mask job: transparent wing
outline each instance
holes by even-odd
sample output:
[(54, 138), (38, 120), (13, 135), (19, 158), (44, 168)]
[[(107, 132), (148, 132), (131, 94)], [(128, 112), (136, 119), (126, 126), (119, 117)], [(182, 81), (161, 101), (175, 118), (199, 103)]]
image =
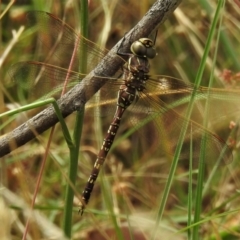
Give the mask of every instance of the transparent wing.
[[(166, 76), (151, 76), (147, 81), (146, 88), (143, 92), (139, 94), (138, 100), (127, 109), (135, 130), (144, 126), (144, 128), (142, 136), (148, 139), (149, 144), (159, 143), (159, 147), (164, 152), (171, 156), (173, 156), (177, 146), (180, 134), (185, 125), (186, 129), (185, 139), (180, 157), (180, 159), (189, 161), (190, 157), (190, 143), (192, 140), (193, 152), (193, 158), (194, 162), (198, 162), (201, 151), (204, 151), (206, 162), (214, 165), (221, 158), (221, 164), (225, 164), (232, 161), (232, 149), (227, 145), (225, 141), (215, 134), (204, 128), (196, 122), (202, 123), (204, 108), (206, 101), (210, 101), (210, 113), (216, 108), (216, 104), (211, 104), (218, 102), (219, 107), (219, 100), (226, 101), (235, 101), (240, 99), (240, 90), (225, 91), (221, 89), (210, 89), (203, 87), (198, 88), (196, 91), (196, 104), (190, 119), (185, 118), (180, 114), (184, 114), (194, 88), (194, 84), (189, 84), (179, 79), (173, 78)], [(205, 138), (205, 146), (202, 148), (202, 139)]]
[[(37, 39), (40, 39), (41, 43), (46, 47), (48, 52), (47, 57), (44, 51), (41, 61), (48, 63), (54, 63), (54, 65), (65, 68), (69, 68), (69, 64), (73, 58), (74, 59), (73, 64), (70, 70), (77, 71), (82, 61), (87, 62), (87, 72), (90, 72), (99, 62), (106, 54), (108, 51), (99, 47), (99, 46), (80, 35), (75, 32), (71, 27), (53, 15), (49, 13), (38, 11), (28, 12), (27, 17), (30, 24), (36, 26), (37, 34), (38, 34)], [(83, 50), (87, 52), (87, 58), (84, 59), (80, 57)]]

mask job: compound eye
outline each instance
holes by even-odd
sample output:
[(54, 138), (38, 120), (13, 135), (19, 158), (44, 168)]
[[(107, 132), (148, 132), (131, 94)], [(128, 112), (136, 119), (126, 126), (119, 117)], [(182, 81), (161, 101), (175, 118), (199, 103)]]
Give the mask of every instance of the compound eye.
[(156, 55), (156, 51), (153, 47), (154, 45), (152, 40), (147, 38), (141, 38), (137, 41), (133, 42), (133, 44), (131, 46), (131, 51), (134, 55), (145, 58), (149, 58), (151, 59), (155, 57)]
[(146, 56), (146, 47), (139, 41), (135, 41), (131, 46), (131, 52), (135, 55), (143, 57)]
[(148, 48), (146, 52), (146, 57), (151, 59), (155, 57), (156, 55), (156, 50), (153, 48)]

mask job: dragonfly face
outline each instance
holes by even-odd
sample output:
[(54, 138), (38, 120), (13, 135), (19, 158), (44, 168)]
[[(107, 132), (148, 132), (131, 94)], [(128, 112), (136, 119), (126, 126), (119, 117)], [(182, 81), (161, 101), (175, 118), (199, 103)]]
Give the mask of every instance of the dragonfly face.
[(131, 48), (131, 52), (135, 55), (139, 57), (148, 58), (152, 59), (153, 58), (156, 56), (156, 50), (154, 48), (154, 44), (152, 40), (148, 38), (140, 38), (140, 39), (132, 43)]

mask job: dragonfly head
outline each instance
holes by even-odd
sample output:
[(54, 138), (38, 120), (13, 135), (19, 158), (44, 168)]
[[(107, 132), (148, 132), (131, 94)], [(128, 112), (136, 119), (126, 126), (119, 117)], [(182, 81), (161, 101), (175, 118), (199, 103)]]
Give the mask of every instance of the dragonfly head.
[(131, 48), (131, 52), (135, 55), (141, 57), (153, 59), (156, 55), (156, 51), (154, 47), (154, 44), (152, 40), (148, 38), (140, 38), (140, 39), (132, 43)]

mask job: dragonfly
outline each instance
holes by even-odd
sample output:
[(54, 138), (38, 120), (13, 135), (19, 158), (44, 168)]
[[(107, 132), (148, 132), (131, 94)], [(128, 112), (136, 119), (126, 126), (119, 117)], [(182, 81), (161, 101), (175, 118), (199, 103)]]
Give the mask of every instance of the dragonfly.
[[(148, 38), (142, 38), (133, 42), (129, 52), (125, 52), (121, 50), (121, 45), (116, 55), (123, 60), (123, 56), (128, 58), (123, 67), (113, 76), (95, 76), (94, 81), (101, 81), (104, 77), (108, 80), (99, 91), (99, 97), (86, 104), (86, 106), (96, 103), (101, 102), (102, 106), (100, 114), (110, 114), (115, 112), (97, 157), (90, 176), (82, 193), (80, 210), (81, 214), (88, 203), (101, 168), (113, 143), (118, 130), (121, 124), (122, 117), (129, 118), (132, 122), (137, 131), (142, 125), (147, 128), (150, 123), (153, 124), (156, 130), (154, 135), (148, 136), (148, 139), (154, 138), (158, 138), (161, 145), (162, 139), (166, 139), (164, 151), (172, 157), (176, 148), (179, 133), (185, 123), (187, 126), (185, 137), (186, 143), (192, 136), (193, 142), (193, 160), (197, 162), (201, 152), (201, 142), (198, 138), (204, 135), (206, 146), (205, 158), (207, 163), (215, 163), (220, 156), (223, 157), (221, 161), (224, 165), (232, 161), (232, 150), (222, 138), (204, 128), (193, 120), (184, 118), (174, 107), (188, 102), (193, 90), (195, 86), (182, 80), (167, 76), (155, 75), (149, 75), (150, 68), (149, 59), (153, 59), (156, 55), (155, 45), (155, 41)], [(35, 98), (44, 96), (51, 90), (50, 95), (54, 95), (61, 91), (67, 75), (69, 80), (67, 90), (81, 81), (86, 75), (78, 71), (81, 53), (83, 46), (87, 51), (87, 58), (81, 61), (87, 61), (87, 72), (91, 71), (104, 57), (111, 68), (111, 59), (106, 58), (107, 50), (103, 49), (74, 31), (71, 27), (50, 13), (42, 12), (30, 12), (28, 17), (32, 23), (36, 23), (43, 44), (54, 46), (54, 50), (42, 61), (28, 61), (15, 64), (10, 71), (10, 75), (13, 80), (24, 93), (30, 89)], [(199, 87), (196, 91), (197, 100), (206, 100), (208, 95), (217, 99), (225, 99), (226, 97), (234, 99), (239, 95), (239, 91), (226, 93), (221, 89), (210, 89), (203, 87)], [(190, 157), (189, 152), (189, 148), (182, 147), (182, 151), (180, 155), (180, 159), (189, 161)], [(87, 93), (93, 92), (91, 81), (85, 87)], [(74, 62), (71, 69), (68, 69), (69, 63), (72, 58), (73, 52), (75, 52)], [(177, 103), (176, 106), (172, 103), (173, 99)]]

